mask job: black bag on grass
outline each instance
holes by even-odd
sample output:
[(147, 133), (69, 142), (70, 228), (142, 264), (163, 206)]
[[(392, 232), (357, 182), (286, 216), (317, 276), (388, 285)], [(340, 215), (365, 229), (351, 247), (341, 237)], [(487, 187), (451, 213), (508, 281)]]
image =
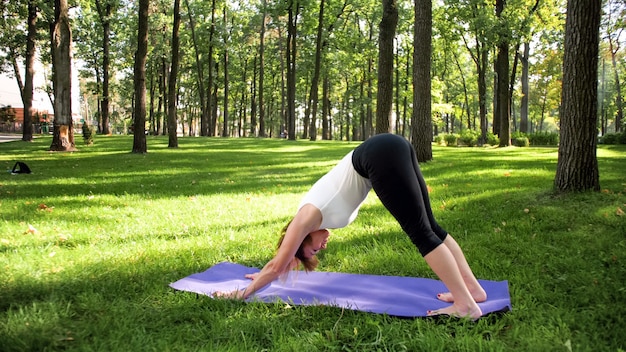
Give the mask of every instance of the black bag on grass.
[(14, 166), (11, 173), (16, 174), (30, 174), (31, 172), (30, 168), (25, 163), (21, 162), (18, 161)]

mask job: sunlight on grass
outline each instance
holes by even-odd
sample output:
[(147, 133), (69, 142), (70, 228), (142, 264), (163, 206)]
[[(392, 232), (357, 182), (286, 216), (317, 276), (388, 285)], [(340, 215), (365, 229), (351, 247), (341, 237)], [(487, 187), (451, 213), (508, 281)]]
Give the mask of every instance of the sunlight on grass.
[[(552, 189), (557, 159), (557, 148), (462, 148), (434, 147), (434, 160), (420, 165), (430, 189), (433, 210), (440, 223), (459, 241), (479, 278), (509, 281), (514, 311), (475, 322), (410, 320), (325, 307), (287, 307), (281, 304), (250, 304), (205, 298), (169, 290), (168, 283), (226, 260), (260, 268), (272, 257), (280, 229), (290, 219), (307, 189), (358, 143), (293, 141), (262, 139), (181, 138), (178, 149), (167, 149), (167, 137), (148, 137), (148, 154), (131, 155), (132, 136), (98, 136), (93, 147), (80, 146), (77, 153), (47, 153), (50, 139), (46, 136), (29, 143), (15, 142), (0, 144), (0, 164), (9, 170), (17, 160), (25, 161), (34, 172), (30, 175), (0, 174), (0, 346), (8, 351), (73, 349), (80, 350), (286, 350), (522, 350), (617, 350), (626, 348), (617, 327), (626, 326), (624, 306), (611, 303), (626, 300), (623, 280), (626, 276), (626, 185), (624, 177), (626, 148), (613, 146), (598, 148), (602, 192), (556, 196)], [(333, 231), (328, 249), (321, 254), (320, 270), (387, 275), (435, 277), (406, 235), (371, 192), (353, 225)]]

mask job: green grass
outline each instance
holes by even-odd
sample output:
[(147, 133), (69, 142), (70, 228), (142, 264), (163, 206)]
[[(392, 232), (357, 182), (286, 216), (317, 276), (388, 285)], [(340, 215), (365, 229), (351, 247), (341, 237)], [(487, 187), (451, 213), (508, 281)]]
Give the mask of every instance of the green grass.
[[(35, 173), (28, 175), (0, 174), (0, 351), (78, 350), (83, 351), (458, 351), (623, 351), (626, 347), (623, 332), (626, 327), (626, 244), (626, 147), (602, 146), (598, 151), (602, 192), (560, 195), (551, 192), (557, 160), (556, 148), (513, 148), (495, 149), (434, 147), (434, 161), (421, 165), (429, 187), (435, 215), (463, 247), (475, 272), (481, 279), (508, 280), (514, 311), (473, 322), (454, 320), (404, 319), (326, 307), (303, 307), (219, 300), (171, 290), (167, 284), (224, 260), (260, 267), (272, 257), (278, 232), (293, 213), (305, 191), (357, 143), (290, 141), (281, 140), (181, 138), (178, 149), (167, 149), (167, 138), (148, 138), (148, 155), (131, 155), (132, 137), (96, 137), (94, 146), (72, 153), (49, 153), (50, 137), (37, 138), (33, 143), (13, 142), (0, 144), (0, 169), (10, 169), (17, 160), (25, 161)], [(372, 192), (353, 225), (333, 232), (328, 248), (321, 256), (320, 270), (358, 273), (434, 277), (412, 244)]]

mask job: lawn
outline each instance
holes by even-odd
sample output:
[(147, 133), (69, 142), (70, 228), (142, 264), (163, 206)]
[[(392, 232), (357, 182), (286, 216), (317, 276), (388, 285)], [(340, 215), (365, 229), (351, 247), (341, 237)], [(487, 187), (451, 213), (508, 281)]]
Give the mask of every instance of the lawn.
[[(626, 222), (626, 147), (600, 146), (598, 152), (602, 192), (561, 195), (552, 192), (557, 159), (557, 148), (460, 148), (434, 147), (434, 160), (422, 165), (437, 219), (461, 244), (478, 278), (509, 281), (513, 311), (472, 322), (455, 319), (405, 319), (327, 307), (303, 307), (212, 299), (170, 289), (169, 283), (225, 260), (260, 268), (272, 257), (279, 231), (291, 217), (305, 191), (357, 143), (293, 141), (262, 139), (180, 138), (178, 149), (167, 149), (167, 137), (148, 137), (148, 154), (131, 154), (132, 136), (96, 136), (94, 146), (81, 146), (76, 153), (47, 153), (51, 140), (47, 135), (29, 143), (19, 141), (0, 144), (0, 168), (9, 170), (17, 160), (26, 162), (34, 172), (29, 175), (0, 174), (0, 351), (9, 351), (397, 351), (623, 351), (626, 347)], [(327, 250), (322, 253), (319, 270), (370, 274), (435, 277), (405, 234), (371, 192), (356, 221), (347, 228), (334, 231)]]

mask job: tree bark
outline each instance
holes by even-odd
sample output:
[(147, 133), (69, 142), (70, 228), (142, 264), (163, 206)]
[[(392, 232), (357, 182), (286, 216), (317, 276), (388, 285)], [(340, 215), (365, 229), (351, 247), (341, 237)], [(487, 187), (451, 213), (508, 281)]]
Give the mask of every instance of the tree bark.
[(24, 108), (23, 130), (22, 141), (26, 141), (29, 142), (33, 140), (33, 130), (32, 126), (33, 122), (33, 102), (34, 84), (33, 84), (35, 69), (34, 70), (36, 50), (36, 35), (37, 9), (35, 0), (28, 0), (27, 36), (26, 40), (25, 71), (24, 84), (22, 92), (22, 100)]
[(134, 93), (135, 99), (134, 116), (134, 140), (132, 153), (147, 153), (147, 146), (146, 137), (144, 132), (145, 128), (146, 112), (146, 65), (148, 46), (148, 20), (149, 0), (139, 0), (138, 21), (138, 43), (135, 55), (134, 76)]
[(288, 25), (287, 48), (286, 54), (287, 58), (287, 93), (288, 137), (291, 141), (296, 139), (295, 97), (296, 89), (296, 48), (297, 20), (299, 8), (299, 5), (297, 1), (291, 0), (288, 12)]
[(599, 28), (601, 13), (601, 0), (568, 0), (564, 47), (562, 95), (562, 102), (560, 114), (560, 141), (556, 175), (554, 184), (557, 191), (564, 192), (592, 190), (600, 191), (598, 164), (596, 155), (597, 139), (597, 85), (599, 42)]
[(382, 19), (379, 25), (379, 40), (378, 69), (377, 99), (376, 116), (376, 134), (392, 132), (390, 123), (392, 114), (393, 92), (394, 41), (398, 20), (398, 8), (395, 0), (383, 0), (383, 12)]
[(202, 126), (208, 121), (208, 108), (206, 104), (206, 94), (204, 82), (204, 75), (202, 61), (200, 58), (200, 52), (196, 32), (195, 17), (191, 10), (189, 3), (189, 0), (185, 0), (185, 4), (187, 9), (187, 13), (189, 18), (189, 25), (191, 33), (192, 44), (194, 49), (196, 69), (197, 73), (197, 80), (200, 103), (201, 114), (200, 121), (200, 135), (204, 137), (203, 131), (207, 129)]
[(430, 75), (431, 67), (432, 39), (432, 4), (431, 0), (414, 0), (414, 40), (413, 63), (413, 114), (411, 126), (412, 144), (415, 149), (417, 158), (419, 162), (423, 162), (432, 160), (432, 139), (431, 94), (431, 79)]
[(259, 70), (258, 93), (259, 125), (256, 124), (256, 115), (251, 115), (251, 124), (250, 131), (253, 136), (265, 137), (265, 105), (264, 96), (265, 74), (265, 45), (266, 15), (267, 7), (266, 0), (263, 0), (262, 4), (263, 8), (262, 22), (259, 37), (260, 35), (259, 56)]
[(103, 71), (102, 92), (101, 111), (101, 133), (105, 135), (110, 135), (109, 120), (109, 105), (110, 99), (109, 95), (110, 47), (110, 18), (112, 10), (112, 5), (108, 0), (102, 9), (101, 1), (96, 0), (96, 4), (103, 29), (103, 40), (102, 45), (103, 51), (102, 55), (103, 55), (102, 67)]
[(494, 117), (494, 127), (497, 128), (494, 133), (498, 134), (500, 140), (499, 147), (511, 146), (510, 129), (510, 119), (509, 92), (509, 42), (507, 36), (508, 29), (504, 19), (502, 19), (502, 13), (506, 5), (506, 0), (496, 0), (496, 15), (499, 19), (501, 25), (499, 42), (497, 46), (497, 52), (495, 68), (496, 68), (496, 107)]
[(168, 141), (168, 148), (178, 148), (177, 128), (178, 124), (177, 115), (178, 112), (177, 107), (177, 90), (178, 88), (177, 83), (179, 64), (179, 49), (180, 45), (179, 32), (181, 18), (180, 11), (180, 0), (174, 0), (173, 21), (172, 38), (171, 47), (172, 53), (168, 89)]
[(75, 151), (72, 114), (72, 79), (71, 63), (72, 59), (71, 50), (72, 36), (69, 15), (69, 9), (67, 0), (55, 0), (55, 20), (52, 43), (53, 47), (52, 52), (54, 76), (53, 80), (54, 92), (54, 127), (52, 143), (49, 149), (52, 151)]
[(522, 76), (521, 78), (522, 94), (520, 112), (520, 131), (524, 133), (529, 133), (528, 114), (529, 92), (529, 56), (530, 46), (527, 41), (524, 45), (524, 49), (523, 54), (521, 58), (522, 66)]

